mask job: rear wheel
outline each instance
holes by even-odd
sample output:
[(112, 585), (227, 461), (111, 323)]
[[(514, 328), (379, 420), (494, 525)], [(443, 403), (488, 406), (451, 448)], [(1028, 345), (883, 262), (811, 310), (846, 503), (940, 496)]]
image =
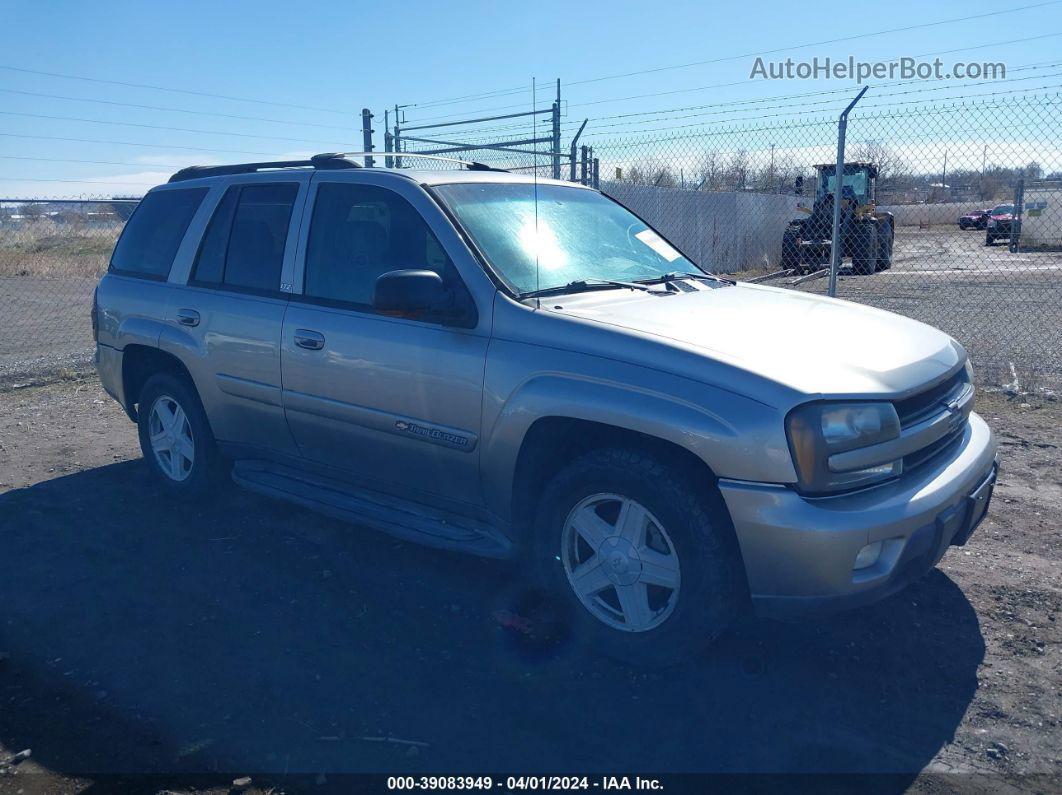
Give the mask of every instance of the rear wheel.
[(878, 251), (878, 238), (876, 225), (871, 223), (862, 223), (855, 226), (853, 232), (855, 236), (852, 260), (853, 270), (857, 275), (872, 275), (877, 269)]
[(157, 481), (172, 494), (189, 497), (200, 497), (215, 491), (224, 478), (224, 461), (220, 455), (198, 396), (186, 380), (170, 373), (157, 373), (145, 382), (138, 401), (138, 432), (143, 455)]
[(876, 266), (876, 270), (881, 271), (891, 269), (894, 246), (894, 227), (892, 223), (887, 222), (878, 227), (878, 246)]
[(793, 270), (800, 273), (800, 258), (799, 247), (797, 243), (798, 232), (794, 230), (788, 229), (783, 234), (780, 268), (786, 270)]
[(722, 499), (705, 495), (710, 485), (694, 482), (686, 473), (645, 452), (619, 448), (598, 450), (579, 457), (557, 475), (546, 488), (536, 520), (535, 561), (538, 577), (571, 621), (574, 636), (610, 656), (641, 665), (667, 665), (687, 658), (721, 634), (739, 612), (743, 595), (740, 558)]

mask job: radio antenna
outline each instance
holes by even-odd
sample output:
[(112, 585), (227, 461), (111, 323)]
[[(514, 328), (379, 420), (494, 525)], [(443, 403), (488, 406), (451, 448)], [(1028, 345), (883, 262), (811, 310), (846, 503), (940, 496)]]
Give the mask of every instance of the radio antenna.
[[(538, 160), (537, 146), (533, 144), (532, 149), (533, 165), (532, 163), (535, 219), (534, 238), (536, 292), (540, 290), (540, 270), (539, 257), (540, 245), (539, 232), (537, 180)], [(533, 76), (532, 81), (532, 139), (537, 139), (537, 112), (537, 99), (536, 80)], [(536, 308), (541, 308), (541, 297), (536, 297)]]

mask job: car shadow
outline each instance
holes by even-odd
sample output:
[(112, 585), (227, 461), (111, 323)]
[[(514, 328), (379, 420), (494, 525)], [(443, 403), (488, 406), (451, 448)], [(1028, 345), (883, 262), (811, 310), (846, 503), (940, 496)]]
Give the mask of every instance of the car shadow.
[(0, 495), (0, 651), (10, 656), (0, 664), (0, 744), (10, 749), (33, 748), (33, 761), (57, 772), (87, 774), (258, 772), (278, 777), (337, 772), (720, 772), (889, 773), (884, 789), (900, 792), (952, 737), (975, 693), (984, 644), (975, 612), (958, 587), (939, 570), (880, 604), (816, 622), (792, 623), (747, 619), (705, 653), (676, 668), (644, 671), (585, 654), (570, 639), (543, 648), (523, 622), (527, 594), (511, 565), (423, 548), (232, 489), (208, 504), (179, 504), (164, 497), (138, 460), (89, 470)]

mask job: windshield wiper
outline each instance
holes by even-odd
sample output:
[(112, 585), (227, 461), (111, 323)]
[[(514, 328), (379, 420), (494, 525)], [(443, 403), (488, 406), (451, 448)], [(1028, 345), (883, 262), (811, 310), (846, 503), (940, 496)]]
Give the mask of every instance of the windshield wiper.
[(590, 291), (599, 289), (622, 288), (637, 290), (663, 295), (663, 291), (653, 290), (646, 283), (613, 280), (591, 279), (573, 280), (564, 285), (519, 293), (520, 298), (536, 297), (550, 295)]
[(707, 281), (719, 282), (732, 285), (737, 283), (734, 280), (727, 279), (708, 273), (678, 272), (669, 272), (660, 276), (649, 279), (639, 280), (639, 283), (644, 284), (665, 283), (685, 279), (693, 279)]

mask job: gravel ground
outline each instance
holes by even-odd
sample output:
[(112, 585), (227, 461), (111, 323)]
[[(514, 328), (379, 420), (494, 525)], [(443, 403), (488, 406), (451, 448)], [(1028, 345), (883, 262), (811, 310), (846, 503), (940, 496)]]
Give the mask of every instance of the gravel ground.
[[(292, 790), (322, 791), (341, 773), (728, 771), (890, 773), (846, 791), (985, 792), (1062, 791), (1062, 536), (1060, 528), (1062, 407), (981, 395), (978, 406), (1002, 442), (1003, 469), (990, 515), (966, 548), (951, 549), (935, 572), (882, 603), (828, 619), (798, 624), (747, 619), (704, 654), (673, 670), (640, 672), (563, 645), (544, 650), (526, 635), (526, 591), (506, 564), (421, 548), (234, 489), (208, 505), (168, 501), (146, 478), (132, 426), (92, 377), (0, 392), (0, 763), (21, 749), (33, 749), (30, 760), (0, 770), (0, 793), (111, 792), (119, 775), (150, 774), (137, 791), (225, 785), (236, 774)], [(374, 742), (381, 736), (424, 743)], [(779, 784), (792, 792), (801, 779)]]
[(92, 337), (90, 315), (92, 296), (98, 280), (83, 278), (50, 278), (31, 276), (0, 276), (0, 373), (0, 385), (8, 385), (56, 373), (81, 369), (92, 361)]

